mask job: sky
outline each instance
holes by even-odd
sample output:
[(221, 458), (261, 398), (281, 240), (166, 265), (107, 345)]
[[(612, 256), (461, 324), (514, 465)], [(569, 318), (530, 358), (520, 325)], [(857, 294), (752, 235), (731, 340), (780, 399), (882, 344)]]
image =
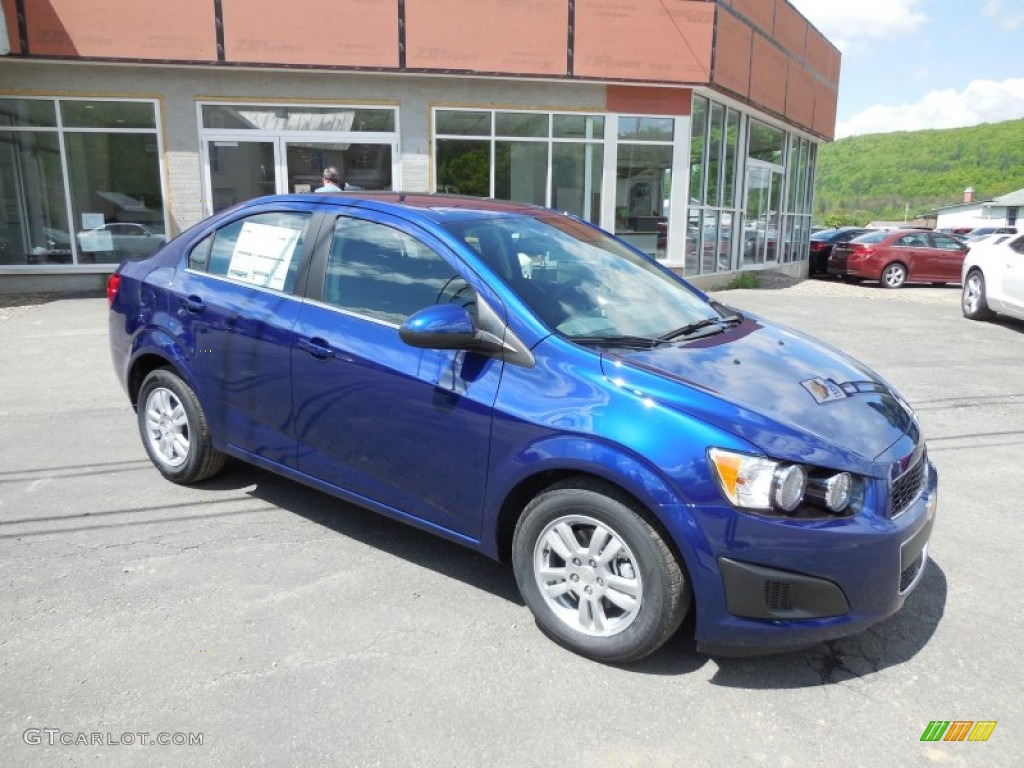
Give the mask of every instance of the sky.
[(843, 53), (835, 137), (930, 128), (949, 128), (1024, 118), (1024, 0), (789, 0), (792, 4)]

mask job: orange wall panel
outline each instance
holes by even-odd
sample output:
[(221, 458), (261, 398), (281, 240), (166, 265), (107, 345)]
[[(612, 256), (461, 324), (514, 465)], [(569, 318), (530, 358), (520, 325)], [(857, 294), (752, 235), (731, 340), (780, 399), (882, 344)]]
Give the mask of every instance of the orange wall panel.
[(33, 55), (56, 55), (115, 58), (165, 59), (199, 61), (216, 61), (215, 9), (211, 0), (97, 0), (25, 0), (29, 50)]
[(576, 4), (576, 45), (574, 63), (574, 75), (582, 77), (663, 81), (685, 83), (705, 83), (709, 81), (715, 5), (697, 0), (588, 0)]
[(785, 53), (763, 37), (755, 34), (753, 38), (750, 93), (750, 98), (754, 103), (778, 114), (784, 114), (788, 59)]
[(837, 107), (837, 90), (824, 83), (818, 83), (815, 92), (814, 122), (812, 127), (815, 132), (830, 140), (834, 137)]
[(787, 85), (785, 114), (786, 118), (806, 128), (813, 128), (814, 110), (816, 91), (816, 81), (813, 75), (798, 62), (790, 59)]
[(802, 60), (805, 55), (806, 36), (808, 24), (798, 12), (784, 0), (777, 0), (774, 30), (774, 36), (777, 42), (793, 56)]
[(20, 54), (21, 52), (19, 31), (15, 0), (2, 0), (2, 5), (10, 46), (10, 50), (12, 54)]
[(714, 59), (714, 83), (745, 97), (749, 96), (752, 37), (753, 33), (750, 26), (724, 9), (720, 9), (718, 15)]
[(377, 0), (231, 0), (222, 0), (226, 61), (233, 62), (340, 66), (385, 67), (398, 67), (398, 24), (397, 3)]
[(833, 63), (839, 57), (836, 49), (815, 29), (809, 28), (807, 33), (806, 60), (808, 66), (834, 85), (838, 83), (838, 70), (832, 71), (837, 65)]
[(565, 75), (567, 71), (568, 3), (564, 0), (474, 0), (470, 3), (460, 0), (406, 0), (406, 66), (415, 69), (449, 69), (541, 75)]
[(664, 88), (645, 86), (630, 86), (609, 84), (606, 88), (606, 107), (609, 112), (638, 115), (690, 115), (692, 100), (692, 90), (687, 88)]
[(775, 4), (774, 0), (734, 0), (731, 4), (734, 9), (756, 25), (756, 26), (770, 35), (773, 29)]

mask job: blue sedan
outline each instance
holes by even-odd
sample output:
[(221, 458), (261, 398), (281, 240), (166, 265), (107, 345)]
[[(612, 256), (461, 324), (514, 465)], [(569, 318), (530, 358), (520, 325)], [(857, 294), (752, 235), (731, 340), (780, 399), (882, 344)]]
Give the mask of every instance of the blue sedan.
[(698, 649), (719, 653), (761, 653), (802, 647), (862, 630), (897, 611), (924, 572), (937, 501), (937, 480), (917, 419), (907, 402), (874, 372), (828, 345), (712, 300), (674, 274), (598, 228), (571, 216), (521, 204), (443, 195), (370, 193), (262, 197), (218, 214), (180, 235), (147, 260), (123, 263), (108, 283), (113, 366), (136, 410), (142, 442), (156, 468), (173, 483), (199, 483), (219, 472), (230, 455), (512, 563), (519, 588), (540, 629), (564, 648), (606, 663), (630, 663), (656, 650), (693, 611)]

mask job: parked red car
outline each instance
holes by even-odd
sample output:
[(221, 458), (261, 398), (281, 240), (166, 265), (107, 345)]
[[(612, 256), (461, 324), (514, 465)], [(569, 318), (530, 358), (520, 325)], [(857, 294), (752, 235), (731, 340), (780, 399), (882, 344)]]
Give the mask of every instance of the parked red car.
[(902, 230), (869, 232), (846, 243), (836, 244), (828, 261), (828, 274), (839, 276), (844, 279), (865, 279), (878, 280), (885, 288), (898, 288), (907, 282), (958, 283), (961, 278), (961, 269), (968, 247), (949, 235), (921, 230)]

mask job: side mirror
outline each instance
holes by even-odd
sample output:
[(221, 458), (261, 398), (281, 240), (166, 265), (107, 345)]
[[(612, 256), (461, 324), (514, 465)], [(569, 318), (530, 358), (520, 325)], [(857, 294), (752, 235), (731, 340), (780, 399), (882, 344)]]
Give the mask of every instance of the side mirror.
[(479, 346), (479, 338), (472, 318), (464, 308), (454, 304), (441, 304), (428, 307), (415, 313), (404, 322), (399, 329), (400, 338), (408, 345), (419, 348), (436, 349), (467, 349)]

